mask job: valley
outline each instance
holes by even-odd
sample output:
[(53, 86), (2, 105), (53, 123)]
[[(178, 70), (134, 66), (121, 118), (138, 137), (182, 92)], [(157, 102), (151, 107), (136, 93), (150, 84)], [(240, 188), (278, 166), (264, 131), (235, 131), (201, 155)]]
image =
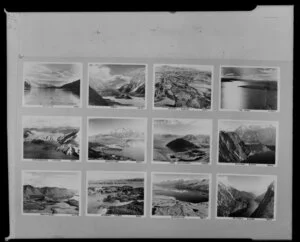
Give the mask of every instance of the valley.
[(207, 179), (199, 180), (184, 180), (181, 179), (177, 180), (169, 180), (153, 184), (152, 205), (152, 215), (157, 216), (163, 216), (186, 217), (194, 217), (205, 218), (208, 216), (209, 196), (209, 187)]
[(79, 129), (73, 128), (24, 128), (23, 141), (23, 159), (44, 159), (75, 160), (79, 160)]

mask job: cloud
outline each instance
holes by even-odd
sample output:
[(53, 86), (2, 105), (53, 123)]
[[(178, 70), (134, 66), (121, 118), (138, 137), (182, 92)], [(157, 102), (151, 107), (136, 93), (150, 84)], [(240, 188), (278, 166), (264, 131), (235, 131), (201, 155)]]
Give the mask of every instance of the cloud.
[(53, 127), (51, 128), (58, 127), (74, 127), (79, 128), (80, 126), (80, 119), (75, 117), (69, 117), (55, 116), (57, 117), (51, 116), (52, 117), (46, 116), (39, 116), (41, 117), (35, 116), (24, 116), (23, 119), (23, 127), (26, 128), (38, 128)]
[(54, 82), (54, 81), (67, 83), (71, 81), (73, 81), (77, 79), (80, 79), (80, 73), (81, 75), (80, 69), (81, 69), (79, 64), (65, 64), (47, 63), (43, 63), (28, 62), (24, 63), (24, 76), (26, 80), (34, 83), (42, 81), (47, 82)]
[(95, 64), (96, 65), (90, 65), (89, 68), (89, 74), (90, 78), (103, 81), (106, 82), (112, 82), (119, 78), (129, 82), (132, 78), (128, 76), (122, 75), (112, 75), (111, 73), (111, 69), (108, 67), (103, 65), (99, 65)]

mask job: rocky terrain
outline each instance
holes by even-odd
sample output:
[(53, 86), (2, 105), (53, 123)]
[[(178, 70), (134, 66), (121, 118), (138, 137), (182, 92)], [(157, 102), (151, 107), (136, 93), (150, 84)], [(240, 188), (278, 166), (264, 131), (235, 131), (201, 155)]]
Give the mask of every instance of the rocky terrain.
[(276, 140), (275, 135), (275, 128), (269, 128), (257, 130), (252, 130), (248, 128), (239, 127), (236, 131), (227, 132), (225, 131), (219, 131), (219, 162), (249, 163), (258, 163), (275, 164), (275, 144)]
[(162, 135), (154, 134), (154, 160), (160, 161), (191, 162), (195, 162), (200, 161), (204, 163), (209, 162), (209, 136), (203, 135), (187, 135), (183, 136), (169, 135), (168, 134)]
[(204, 218), (208, 216), (209, 185), (208, 179), (196, 180), (186, 180), (180, 179), (178, 180), (168, 180), (158, 183), (154, 184), (153, 192), (152, 209), (152, 214), (158, 216), (178, 216), (183, 217), (187, 216)]
[(143, 179), (135, 179), (131, 180), (127, 180), (102, 181), (98, 182), (98, 181), (89, 182), (88, 193), (88, 198), (89, 202), (88, 209), (89, 213), (112, 215), (144, 215), (144, 192)]
[(29, 185), (23, 185), (23, 212), (26, 213), (54, 214), (66, 214), (79, 215), (79, 204), (78, 199), (73, 199), (78, 195), (76, 191), (64, 188), (52, 187), (36, 187)]
[(217, 213), (219, 217), (244, 217), (251, 218), (249, 217), (258, 218), (273, 218), (274, 214), (274, 183), (271, 183), (265, 193), (259, 196), (249, 192), (241, 191), (223, 183), (219, 181), (218, 186), (218, 204)]
[(206, 218), (208, 215), (208, 206), (209, 206), (208, 202), (203, 202), (199, 204), (184, 202), (179, 201), (171, 197), (159, 196), (158, 196), (153, 199), (152, 214), (158, 216), (164, 216), (185, 217), (195, 217)]
[[(65, 159), (79, 159), (79, 129), (73, 129), (71, 128), (59, 130), (55, 129), (51, 130), (31, 129), (25, 128), (23, 136), (24, 138), (24, 158), (29, 158), (27, 159), (34, 158), (46, 159), (51, 159), (51, 154), (58, 152), (62, 153)], [(35, 156), (38, 155), (38, 157)]]
[(155, 94), (154, 99), (156, 107), (166, 107), (185, 108), (206, 109), (210, 109), (211, 105), (211, 74), (207, 72), (200, 72), (190, 68), (184, 68), (176, 67), (164, 66), (159, 69), (155, 74)]

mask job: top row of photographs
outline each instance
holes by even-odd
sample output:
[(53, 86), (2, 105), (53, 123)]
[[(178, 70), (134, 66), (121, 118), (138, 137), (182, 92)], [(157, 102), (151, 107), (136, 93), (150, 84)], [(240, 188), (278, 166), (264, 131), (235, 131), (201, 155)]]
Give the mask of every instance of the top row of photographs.
[[(212, 111), (213, 76), (214, 67), (210, 65), (162, 64), (153, 64), (153, 109), (195, 110)], [(147, 109), (148, 70), (148, 64), (116, 63), (88, 63), (88, 108), (114, 108)], [(238, 66), (221, 66), (219, 75), (220, 97), (219, 109), (223, 111), (279, 111), (279, 82), (280, 76), (278, 67)], [(23, 107), (82, 107), (82, 91), (83, 67), (82, 63), (42, 62), (33, 62), (25, 61), (23, 65)]]

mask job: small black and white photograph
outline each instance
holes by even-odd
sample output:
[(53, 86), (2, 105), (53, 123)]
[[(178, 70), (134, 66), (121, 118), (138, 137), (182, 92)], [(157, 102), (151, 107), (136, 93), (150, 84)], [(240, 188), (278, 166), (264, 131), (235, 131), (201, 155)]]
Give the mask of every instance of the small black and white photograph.
[(23, 160), (30, 160), (41, 161), (45, 160), (62, 161), (79, 161), (80, 151), (80, 140), (81, 118), (73, 116), (23, 116)]
[(243, 165), (247, 164), (264, 165), (276, 165), (277, 157), (276, 153), (277, 145), (277, 135), (278, 123), (274, 121), (261, 121), (239, 120), (219, 120), (219, 158), (218, 162), (224, 164), (236, 164)]
[(88, 100), (89, 107), (98, 107), (119, 108), (142, 109), (146, 109), (146, 79), (147, 73), (145, 64), (111, 64), (93, 63), (89, 63), (88, 68), (89, 81)]
[(212, 127), (212, 120), (200, 119), (153, 119), (153, 163), (167, 163), (190, 164), (206, 164), (210, 163), (210, 158)]
[(276, 187), (276, 176), (268, 175), (243, 175), (219, 174), (217, 177), (217, 218), (235, 218), (254, 219), (275, 220), (275, 205), (276, 201), (275, 197)]
[(22, 171), (23, 179), (23, 215), (54, 215), (79, 216), (80, 212), (80, 198), (81, 176), (80, 172), (76, 171)]
[(278, 111), (279, 109), (278, 105), (279, 101), (279, 68), (271, 67), (243, 67), (231, 66), (229, 67), (221, 67), (220, 79), (221, 79), (221, 100), (220, 106), (221, 110), (244, 111)]
[(141, 172), (127, 172), (91, 171), (87, 171), (87, 215), (94, 216), (115, 216), (138, 217), (143, 217), (145, 209), (145, 197), (144, 193), (145, 185), (145, 173)]
[(209, 174), (185, 173), (172, 173), (152, 172), (152, 201), (151, 216), (157, 218), (161, 217), (164, 218), (193, 218), (204, 219), (210, 217), (209, 199), (210, 181), (211, 178)]
[(128, 162), (141, 163), (145, 162), (146, 142), (146, 138), (147, 120), (142, 118), (104, 118), (92, 117), (88, 119), (88, 160), (96, 162)]
[(154, 90), (154, 109), (176, 109), (183, 110), (181, 109), (202, 110), (211, 110), (212, 103), (212, 84), (213, 66), (192, 65), (170, 64), (154, 64), (154, 71), (155, 83)]
[(82, 75), (82, 63), (69, 63), (35, 62), (24, 62), (23, 67), (24, 94), (23, 99), (23, 105), (26, 106), (55, 107), (81, 107), (81, 102), (80, 98), (81, 94), (80, 90)]

